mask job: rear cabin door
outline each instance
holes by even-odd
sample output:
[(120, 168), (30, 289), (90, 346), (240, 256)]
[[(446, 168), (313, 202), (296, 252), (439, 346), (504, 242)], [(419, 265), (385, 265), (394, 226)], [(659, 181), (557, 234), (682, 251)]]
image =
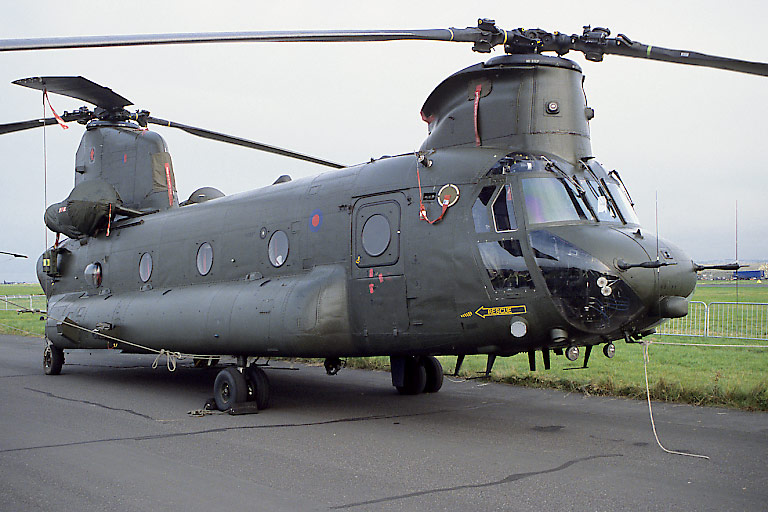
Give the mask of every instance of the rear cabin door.
[(391, 193), (372, 197), (361, 198), (354, 205), (352, 221), (352, 281), (351, 290), (353, 321), (353, 329), (356, 334), (376, 338), (397, 336), (407, 330), (409, 323), (406, 301), (406, 290), (403, 261), (401, 253), (401, 217), (405, 207), (405, 198), (402, 193)]

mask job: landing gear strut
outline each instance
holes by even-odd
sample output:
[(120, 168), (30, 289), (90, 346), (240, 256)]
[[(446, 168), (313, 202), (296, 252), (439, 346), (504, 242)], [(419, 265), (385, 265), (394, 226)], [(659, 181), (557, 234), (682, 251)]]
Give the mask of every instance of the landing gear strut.
[(441, 388), (443, 381), (443, 371), (442, 366), (438, 360), (432, 356), (393, 356), (390, 358), (392, 373), (392, 381), (397, 390), (400, 394), (413, 395), (424, 392), (429, 393), (437, 392)]

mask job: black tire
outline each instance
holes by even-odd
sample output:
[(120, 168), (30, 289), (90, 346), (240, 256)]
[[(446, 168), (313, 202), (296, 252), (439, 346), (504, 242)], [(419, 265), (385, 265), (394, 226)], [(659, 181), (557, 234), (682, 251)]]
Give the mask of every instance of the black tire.
[(46, 375), (60, 375), (62, 367), (65, 361), (63, 349), (56, 347), (48, 342), (45, 349), (44, 348), (43, 363), (44, 371)]
[(239, 370), (233, 367), (226, 367), (218, 373), (214, 383), (214, 398), (217, 408), (221, 411), (226, 411), (230, 409), (237, 403), (242, 403), (246, 401), (248, 388), (245, 378)]
[(247, 400), (256, 402), (257, 408), (260, 410), (266, 409), (269, 405), (270, 393), (270, 384), (266, 373), (258, 366), (250, 365), (244, 372), (248, 387), (248, 393)]
[(425, 388), (427, 379), (425, 366), (421, 362), (420, 358), (412, 357), (405, 358), (404, 379), (404, 385), (395, 387), (399, 393), (405, 395), (414, 395), (422, 393)]
[(441, 364), (437, 358), (433, 356), (426, 356), (421, 358), (421, 362), (425, 369), (426, 375), (426, 381), (424, 391), (426, 393), (433, 393), (437, 392), (441, 389), (443, 382), (443, 369)]

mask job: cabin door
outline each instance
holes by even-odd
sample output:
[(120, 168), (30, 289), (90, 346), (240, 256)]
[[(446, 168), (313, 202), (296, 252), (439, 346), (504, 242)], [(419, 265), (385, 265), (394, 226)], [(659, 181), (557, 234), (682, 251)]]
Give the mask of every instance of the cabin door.
[(401, 250), (401, 217), (405, 207), (405, 198), (402, 193), (391, 193), (359, 199), (354, 206), (352, 220), (352, 271), (351, 308), (353, 316), (353, 329), (356, 334), (370, 337), (397, 336), (407, 330), (409, 323), (406, 301), (406, 291), (403, 261)]

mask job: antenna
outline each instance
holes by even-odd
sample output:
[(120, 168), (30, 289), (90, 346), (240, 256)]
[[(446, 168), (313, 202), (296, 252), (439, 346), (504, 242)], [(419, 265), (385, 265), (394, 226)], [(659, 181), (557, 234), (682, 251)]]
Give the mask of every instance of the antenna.
[[(734, 229), (736, 233), (736, 263), (740, 262), (739, 261), (739, 201), (737, 198), (736, 203), (736, 219), (735, 221), (736, 225)], [(736, 269), (736, 303), (740, 302), (739, 301), (739, 269)]]

